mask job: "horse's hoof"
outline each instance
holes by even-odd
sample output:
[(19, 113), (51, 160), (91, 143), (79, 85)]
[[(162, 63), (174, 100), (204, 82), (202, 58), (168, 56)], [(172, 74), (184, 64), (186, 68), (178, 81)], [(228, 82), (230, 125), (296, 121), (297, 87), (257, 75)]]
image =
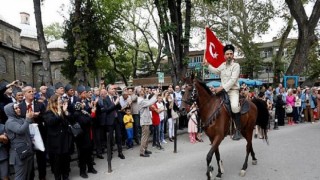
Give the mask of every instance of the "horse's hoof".
[(253, 160), (252, 163), (252, 165), (257, 165), (257, 160)]
[(219, 161), (220, 169), (220, 170), (223, 175), (224, 171), (223, 164), (222, 160)]
[(241, 170), (239, 174), (241, 177), (244, 177), (246, 173), (246, 171), (245, 170)]
[(215, 177), (214, 180), (221, 180), (223, 178), (219, 177)]

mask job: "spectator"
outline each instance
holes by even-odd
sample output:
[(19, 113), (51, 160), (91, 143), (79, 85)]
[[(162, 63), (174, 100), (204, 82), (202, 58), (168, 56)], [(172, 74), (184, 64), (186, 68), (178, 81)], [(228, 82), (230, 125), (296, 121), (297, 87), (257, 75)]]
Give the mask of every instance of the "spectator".
[(80, 171), (80, 176), (83, 178), (88, 178), (87, 172), (86, 171), (88, 167), (88, 173), (92, 173), (95, 174), (98, 172), (94, 169), (92, 159), (93, 144), (92, 129), (92, 118), (95, 117), (95, 105), (91, 110), (91, 114), (88, 112), (84, 110), (85, 104), (80, 102), (77, 102), (74, 106), (75, 111), (74, 114), (74, 119), (80, 124), (81, 128), (84, 132), (76, 137), (76, 142), (78, 150), (79, 165)]
[(70, 161), (70, 149), (72, 141), (72, 135), (69, 129), (69, 119), (70, 117), (68, 111), (67, 112), (68, 103), (62, 101), (58, 94), (54, 94), (56, 95), (51, 96), (49, 100), (47, 110), (44, 116), (47, 126), (47, 146), (46, 148), (48, 152), (50, 160), (51, 165), (55, 179), (61, 179), (65, 180), (69, 179)]
[(314, 123), (313, 110), (315, 107), (314, 101), (313, 100), (311, 92), (310, 94), (310, 90), (308, 87), (304, 90), (306, 91), (301, 95), (302, 107), (304, 111), (304, 119), (305, 117), (304, 121), (306, 122), (310, 122)]
[(143, 157), (149, 157), (152, 152), (148, 150), (147, 151), (148, 145), (148, 140), (150, 133), (150, 131), (149, 126), (152, 125), (152, 121), (151, 116), (149, 109), (150, 106), (156, 102), (156, 96), (160, 93), (157, 91), (155, 92), (155, 96), (154, 96), (149, 100), (146, 98), (144, 90), (141, 89), (139, 93), (139, 97), (138, 101), (140, 116), (140, 123), (142, 127), (142, 133), (140, 149), (140, 156)]
[(126, 108), (125, 110), (126, 114), (124, 115), (123, 120), (126, 130), (127, 134), (127, 148), (130, 149), (128, 148), (133, 148), (133, 144), (132, 140), (133, 138), (133, 125), (134, 121), (133, 117), (131, 113), (131, 109), (130, 108)]
[[(153, 142), (152, 146), (154, 147), (158, 147), (159, 149), (163, 149), (160, 143), (160, 118), (159, 114), (162, 110), (157, 107), (157, 103), (154, 103), (154, 104), (150, 106), (150, 110), (152, 115), (153, 134)], [(152, 95), (154, 96), (149, 96), (149, 98), (151, 98), (156, 95)], [(157, 100), (159, 97), (159, 95), (156, 96), (158, 97)], [(161, 99), (161, 96), (160, 97)]]
[(168, 126), (169, 137), (169, 141), (173, 142), (174, 124), (174, 120), (176, 120), (172, 118), (172, 114), (171, 112), (173, 108), (173, 102), (172, 98), (167, 90), (166, 92), (165, 90), (165, 94), (164, 98), (166, 102), (165, 104), (167, 113), (165, 114), (167, 114)]
[[(293, 94), (292, 89), (288, 89), (288, 95), (286, 97), (286, 104), (287, 106), (291, 106), (292, 107), (292, 111), (294, 109), (295, 97), (294, 95), (293, 97)], [(288, 125), (295, 125), (295, 123), (293, 121), (293, 115), (294, 115), (293, 111), (291, 113), (287, 113), (288, 121)]]
[(4, 83), (1, 85), (0, 90), (0, 120), (2, 124), (6, 124), (5, 123), (8, 117), (6, 115), (4, 109), (4, 107), (8, 104), (13, 102), (13, 100), (11, 96), (12, 91), (12, 87), (17, 85), (19, 81), (17, 80), (10, 83), (11, 84)]
[(163, 98), (161, 94), (159, 94), (157, 98), (157, 100), (156, 104), (159, 110), (160, 110), (159, 115), (160, 120), (159, 129), (159, 142), (165, 144), (167, 143), (164, 138), (164, 134), (165, 120), (165, 115), (166, 107), (164, 105)]
[(188, 126), (188, 130), (190, 142), (193, 144), (196, 143), (196, 135), (198, 130), (197, 129), (197, 106), (195, 102), (191, 107), (190, 109), (191, 109), (189, 113), (188, 114), (189, 119)]
[(26, 114), (26, 119), (20, 117), (21, 113), (20, 109), (19, 104), (9, 103), (4, 108), (6, 114), (8, 119), (5, 125), (5, 128), (10, 141), (10, 152), (9, 163), (14, 166), (15, 174), (15, 180), (24, 180), (31, 179), (33, 168), (33, 151), (31, 139), (30, 140), (29, 124), (31, 124), (34, 113), (29, 109)]
[[(45, 146), (46, 144), (46, 127), (45, 122), (43, 118), (43, 114), (45, 113), (45, 107), (43, 103), (39, 103), (39, 102), (35, 100), (33, 89), (31, 86), (27, 86), (23, 88), (23, 94), (25, 98), (24, 101), (21, 102), (19, 106), (21, 111), (21, 117), (26, 118), (27, 111), (30, 110), (34, 112), (34, 116), (32, 120), (38, 125), (39, 130)], [(46, 151), (44, 151), (34, 150), (36, 154), (37, 164), (39, 175), (39, 180), (46, 179)], [(31, 175), (34, 177), (34, 174)]]
[(24, 98), (23, 93), (21, 89), (22, 88), (16, 87), (14, 88), (13, 89), (13, 95), (15, 102), (19, 103), (20, 104), (23, 100)]
[(114, 138), (113, 133), (115, 130), (115, 137), (118, 150), (118, 157), (121, 159), (125, 159), (125, 157), (122, 152), (122, 144), (121, 139), (122, 141), (121, 132), (120, 119), (119, 119), (117, 111), (121, 108), (119, 101), (120, 99), (116, 94), (114, 86), (109, 84), (107, 87), (108, 95), (106, 98), (106, 108), (107, 106), (106, 113), (106, 118), (107, 132), (109, 132), (111, 140), (113, 141)]
[(275, 109), (276, 107), (275, 111), (275, 115), (276, 117), (274, 118), (278, 119), (278, 125), (280, 126), (284, 126), (284, 121), (285, 111), (285, 107), (286, 103), (282, 100), (282, 95), (280, 94), (275, 97), (277, 97), (276, 102)]
[(54, 85), (55, 89), (55, 94), (59, 96), (59, 97), (63, 96), (63, 95), (65, 91), (64, 92), (64, 87), (62, 83), (60, 82), (59, 82)]
[(7, 152), (8, 144), (8, 138), (5, 132), (5, 126), (2, 124), (0, 124), (0, 179), (4, 180), (8, 180), (9, 178), (9, 172), (8, 151)]
[(136, 144), (140, 145), (141, 134), (140, 119), (138, 101), (138, 89), (141, 89), (141, 87), (135, 87), (133, 93), (131, 88), (130, 90), (129, 88), (128, 92), (131, 97), (131, 102), (132, 100), (131, 107), (132, 114), (134, 121), (133, 127), (134, 135), (134, 139), (136, 143)]

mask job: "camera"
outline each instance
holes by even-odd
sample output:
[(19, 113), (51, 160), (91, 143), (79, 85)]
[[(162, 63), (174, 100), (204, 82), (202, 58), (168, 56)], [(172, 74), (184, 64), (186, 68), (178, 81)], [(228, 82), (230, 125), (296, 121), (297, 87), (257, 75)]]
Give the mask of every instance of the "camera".
[(65, 102), (69, 100), (69, 98), (65, 93), (62, 97), (61, 95), (61, 99), (64, 103)]

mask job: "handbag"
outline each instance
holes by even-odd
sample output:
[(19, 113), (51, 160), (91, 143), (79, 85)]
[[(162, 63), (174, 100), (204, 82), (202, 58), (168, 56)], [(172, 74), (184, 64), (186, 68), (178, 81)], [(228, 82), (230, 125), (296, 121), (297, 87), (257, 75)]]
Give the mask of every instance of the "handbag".
[(33, 156), (33, 154), (32, 147), (26, 143), (23, 143), (23, 145), (19, 147), (15, 148), (15, 150), (20, 160), (23, 160), (31, 156)]
[(297, 99), (295, 102), (295, 107), (301, 107), (301, 99)]
[(34, 149), (39, 150), (43, 152), (45, 151), (45, 149), (42, 137), (41, 136), (38, 126), (38, 124), (34, 123), (33, 123), (29, 125), (29, 129), (31, 137), (32, 142), (34, 146)]
[(287, 114), (292, 113), (293, 109), (291, 105), (286, 105), (285, 110), (285, 111)]
[(172, 119), (178, 119), (179, 118), (179, 114), (175, 111), (172, 109), (171, 108), (171, 113)]
[(76, 137), (83, 133), (83, 131), (79, 123), (78, 122), (74, 123), (76, 124), (70, 125), (69, 126), (74, 137)]

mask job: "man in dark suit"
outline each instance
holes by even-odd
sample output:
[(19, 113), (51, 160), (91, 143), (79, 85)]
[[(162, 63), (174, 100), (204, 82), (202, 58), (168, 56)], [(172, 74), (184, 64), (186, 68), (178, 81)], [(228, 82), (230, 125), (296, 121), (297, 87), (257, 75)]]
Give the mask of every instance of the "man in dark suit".
[(119, 120), (117, 111), (122, 108), (121, 107), (119, 103), (119, 97), (115, 96), (115, 90), (114, 86), (109, 84), (107, 88), (108, 94), (108, 95), (106, 98), (106, 107), (107, 105), (106, 114), (106, 123), (107, 131), (108, 133), (109, 131), (111, 140), (113, 140), (113, 131), (115, 131), (115, 136), (116, 142), (118, 149), (118, 157), (122, 159), (125, 159), (125, 157), (122, 152), (121, 132), (120, 119)]
[[(34, 112), (34, 115), (33, 122), (38, 124), (38, 127), (45, 146), (46, 142), (46, 128), (43, 117), (42, 116), (45, 111), (45, 107), (43, 103), (40, 103), (36, 101), (35, 102), (33, 89), (31, 86), (27, 86), (23, 88), (23, 92), (25, 99), (19, 106), (21, 111), (21, 115), (24, 119), (26, 116), (27, 110), (30, 109)], [(42, 180), (42, 179), (46, 179), (46, 152), (38, 151), (40, 150), (35, 150), (39, 175), (39, 179)], [(34, 178), (34, 170), (32, 174)]]
[(67, 108), (69, 113), (71, 113), (71, 116), (74, 112), (74, 105), (77, 104), (75, 103), (79, 101), (79, 98), (78, 97), (73, 94), (75, 94), (72, 85), (68, 84), (65, 87), (65, 91), (67, 96), (63, 96), (61, 97), (65, 100), (68, 100), (68, 108)]

